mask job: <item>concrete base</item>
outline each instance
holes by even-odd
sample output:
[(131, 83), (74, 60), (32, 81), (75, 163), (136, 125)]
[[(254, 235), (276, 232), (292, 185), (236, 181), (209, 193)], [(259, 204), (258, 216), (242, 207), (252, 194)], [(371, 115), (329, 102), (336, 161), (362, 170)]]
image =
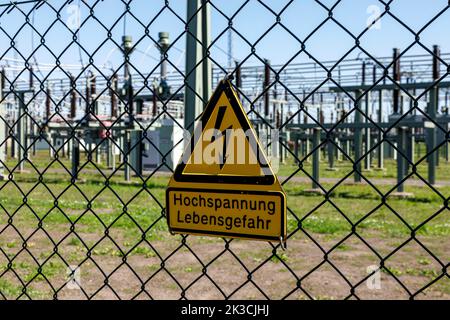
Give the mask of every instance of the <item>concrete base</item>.
[(389, 195), (389, 197), (400, 199), (405, 199), (414, 198), (414, 194), (413, 193), (405, 192), (394, 192)]
[(337, 168), (329, 168), (329, 167), (324, 170), (329, 171), (339, 171), (339, 169)]
[(120, 185), (129, 185), (138, 186), (142, 186), (142, 183), (140, 183), (136, 181), (131, 180), (127, 181), (124, 179), (125, 180), (121, 180), (114, 183)]
[(318, 188), (313, 188), (311, 189), (306, 189), (304, 192), (306, 193), (320, 195), (324, 195), (324, 193), (322, 189)]
[(384, 168), (374, 168), (375, 171), (386, 171), (386, 169)]
[(76, 178), (76, 183), (79, 184), (83, 184), (87, 183), (87, 180), (84, 178), (78, 178), (77, 180)]
[(31, 171), (26, 169), (22, 170), (15, 170), (15, 173), (26, 174), (31, 173)]

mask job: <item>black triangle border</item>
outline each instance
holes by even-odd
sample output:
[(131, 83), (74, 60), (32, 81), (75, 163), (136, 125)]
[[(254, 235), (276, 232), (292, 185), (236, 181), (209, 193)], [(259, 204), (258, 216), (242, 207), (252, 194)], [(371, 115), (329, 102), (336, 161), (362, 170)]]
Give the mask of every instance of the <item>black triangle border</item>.
[[(176, 167), (173, 177), (176, 182), (204, 183), (242, 184), (257, 185), (273, 185), (275, 182), (275, 176), (270, 168), (271, 175), (257, 176), (242, 176), (220, 175), (209, 175), (183, 174), (186, 165), (182, 160)], [(243, 130), (245, 131), (251, 128), (244, 112), (231, 87), (231, 83), (227, 80), (221, 80), (207, 105), (200, 119), (203, 128), (205, 127), (210, 118), (219, 99), (224, 91), (234, 111)], [(190, 142), (190, 150), (187, 148), (183, 154), (182, 159), (185, 159), (185, 154), (188, 150), (192, 153), (200, 135), (194, 134)], [(257, 143), (258, 150), (253, 150), (257, 156), (258, 162), (262, 168), (269, 168), (269, 163), (265, 164), (261, 163), (259, 154), (260, 152), (265, 159), (265, 155), (261, 149), (259, 143)]]

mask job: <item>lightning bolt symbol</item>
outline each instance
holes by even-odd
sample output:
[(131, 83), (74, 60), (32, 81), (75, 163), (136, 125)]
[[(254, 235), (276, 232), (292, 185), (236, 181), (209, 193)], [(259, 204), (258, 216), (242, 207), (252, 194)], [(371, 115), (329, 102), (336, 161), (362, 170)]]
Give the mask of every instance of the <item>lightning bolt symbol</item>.
[[(226, 153), (229, 138), (229, 134), (227, 137), (226, 132), (226, 131), (232, 128), (232, 126), (229, 126), (229, 127), (222, 131), (221, 134), (224, 137), (222, 154), (219, 155), (222, 159), (221, 163), (219, 164), (220, 168), (221, 171), (224, 165), (225, 165), (227, 156)], [(219, 131), (223, 121), (227, 107), (225, 106), (224, 106), (219, 107), (219, 108), (214, 128), (218, 131)], [(211, 143), (215, 141), (216, 137), (214, 135), (211, 139)]]

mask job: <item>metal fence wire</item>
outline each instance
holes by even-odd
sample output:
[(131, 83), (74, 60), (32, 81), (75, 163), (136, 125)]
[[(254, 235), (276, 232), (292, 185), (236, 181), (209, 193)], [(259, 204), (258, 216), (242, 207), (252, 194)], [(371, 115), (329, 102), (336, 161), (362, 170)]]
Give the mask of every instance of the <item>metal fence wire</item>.
[[(232, 2), (211, 0), (171, 1), (30, 0), (0, 3), (0, 60), (2, 89), (0, 135), (0, 296), (5, 299), (199, 299), (356, 299), (379, 298), (411, 299), (450, 298), (449, 253), (449, 135), (448, 96), (449, 54), (439, 52), (447, 43), (429, 44), (447, 27), (450, 2), (434, 2), (419, 27), (400, 9), (403, 1), (308, 1), (281, 1), (245, 0)], [(288, 196), (288, 247), (284, 251), (278, 243), (169, 234), (166, 222), (164, 192), (182, 150), (182, 128), (192, 129), (196, 109), (203, 108), (216, 84), (225, 77), (230, 77), (247, 113), (269, 154), (279, 162), (278, 176)], [(378, 31), (394, 29), (400, 48), (385, 56), (374, 49), (393, 39), (377, 38), (374, 46), (365, 41)], [(326, 50), (336, 52), (335, 59), (326, 59), (323, 50), (334, 39), (344, 45)], [(353, 24), (359, 4), (364, 7), (360, 14), (364, 24)], [(379, 10), (366, 25), (366, 7)], [(285, 58), (268, 60), (275, 51)], [(270, 141), (274, 131), (279, 131), (278, 141)], [(415, 2), (408, 10), (419, 12)], [(270, 146), (276, 143), (280, 146), (275, 152)]]

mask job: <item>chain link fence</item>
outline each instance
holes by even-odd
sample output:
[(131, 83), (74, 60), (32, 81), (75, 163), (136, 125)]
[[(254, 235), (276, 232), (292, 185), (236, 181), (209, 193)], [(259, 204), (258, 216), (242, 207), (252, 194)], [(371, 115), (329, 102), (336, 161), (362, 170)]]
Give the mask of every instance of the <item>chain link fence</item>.
[[(186, 10), (186, 1), (33, 1), (1, 2), (0, 7), (0, 56), (2, 89), (0, 131), (0, 160), (3, 179), (0, 183), (0, 296), (5, 299), (262, 299), (365, 299), (372, 298), (421, 299), (450, 297), (449, 259), (450, 255), (449, 182), (448, 76), (450, 55), (429, 43), (429, 38), (448, 50), (444, 32), (450, 5), (446, 0), (432, 5), (418, 25), (410, 16), (421, 11), (414, 3), (405, 12), (403, 1), (309, 1), (199, 1), (198, 9), (191, 17)], [(277, 174), (288, 196), (288, 247), (284, 251), (278, 243), (170, 235), (165, 218), (165, 188), (183, 149), (183, 128), (193, 128), (185, 107), (189, 98), (204, 106), (209, 96), (189, 79), (199, 70), (209, 70), (212, 89), (223, 77), (230, 77), (264, 146), (279, 145), (270, 155), (280, 162)], [(211, 15), (211, 39), (191, 27), (207, 14)], [(187, 38), (198, 44), (200, 52), (193, 65), (186, 55)], [(375, 49), (385, 41), (402, 47), (387, 57)], [(379, 31), (396, 34), (394, 43)], [(328, 59), (323, 51), (332, 51), (336, 59)], [(274, 131), (279, 132), (279, 141), (270, 141)], [(363, 23), (352, 22), (359, 13)]]

